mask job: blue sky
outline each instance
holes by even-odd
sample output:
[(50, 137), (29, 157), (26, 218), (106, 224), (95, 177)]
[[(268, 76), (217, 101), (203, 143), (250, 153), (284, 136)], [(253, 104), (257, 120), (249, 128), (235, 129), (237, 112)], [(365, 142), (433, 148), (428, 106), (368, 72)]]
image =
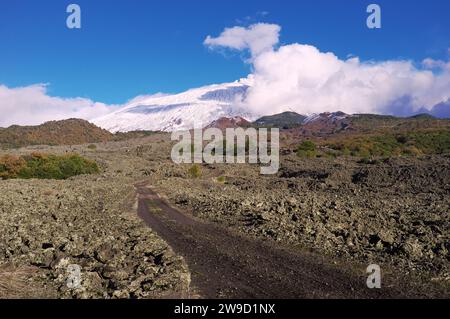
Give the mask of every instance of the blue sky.
[[(252, 1), (160, 0), (70, 0), (16, 0), (0, 2), (0, 83), (11, 88), (39, 83), (49, 83), (47, 94), (64, 97), (83, 97), (110, 104), (123, 103), (136, 95), (163, 92), (172, 93), (207, 84), (233, 81), (250, 73), (251, 65), (242, 62), (242, 53), (228, 53), (224, 55), (210, 50), (202, 44), (207, 35), (218, 36), (225, 27), (246, 26), (258, 22), (276, 23), (282, 27), (280, 45), (294, 43), (311, 44), (323, 51), (331, 51), (344, 60), (348, 54), (358, 55), (362, 60), (410, 59), (419, 62), (428, 57), (438, 60), (448, 60), (450, 44), (450, 0), (398, 0), (394, 1), (328, 0), (301, 1), (287, 0), (270, 1), (262, 0)], [(68, 14), (64, 10), (70, 2), (80, 4), (82, 11), (82, 30), (70, 30), (64, 25)], [(365, 23), (367, 17), (366, 8), (369, 3), (378, 3), (382, 9), (382, 30), (369, 30)]]

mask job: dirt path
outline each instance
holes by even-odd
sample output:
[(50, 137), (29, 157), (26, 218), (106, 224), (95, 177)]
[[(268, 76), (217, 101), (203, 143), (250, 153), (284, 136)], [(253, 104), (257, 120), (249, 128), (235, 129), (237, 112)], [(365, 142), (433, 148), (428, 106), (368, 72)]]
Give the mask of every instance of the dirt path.
[(138, 196), (138, 215), (155, 231), (172, 246), (176, 253), (184, 257), (191, 271), (193, 285), (202, 297), (209, 298), (373, 298), (414, 297), (415, 291), (389, 284), (381, 289), (368, 289), (366, 285), (366, 276), (363, 269), (358, 273), (349, 267), (339, 267), (323, 257), (319, 257), (308, 253), (293, 252), (270, 243), (243, 237), (219, 226), (198, 220), (171, 207), (154, 192), (143, 184), (136, 185)]

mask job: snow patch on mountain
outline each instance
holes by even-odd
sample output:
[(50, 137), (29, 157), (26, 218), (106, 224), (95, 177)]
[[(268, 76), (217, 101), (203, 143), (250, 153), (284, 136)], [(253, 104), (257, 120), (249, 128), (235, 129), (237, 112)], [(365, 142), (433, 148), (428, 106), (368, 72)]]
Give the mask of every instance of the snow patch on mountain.
[(333, 123), (337, 121), (345, 119), (349, 117), (351, 117), (351, 115), (339, 111), (337, 112), (331, 112), (319, 113), (321, 114), (314, 113), (306, 117), (304, 121), (303, 120), (303, 124), (306, 124), (316, 122), (322, 120), (327, 120), (332, 122)]

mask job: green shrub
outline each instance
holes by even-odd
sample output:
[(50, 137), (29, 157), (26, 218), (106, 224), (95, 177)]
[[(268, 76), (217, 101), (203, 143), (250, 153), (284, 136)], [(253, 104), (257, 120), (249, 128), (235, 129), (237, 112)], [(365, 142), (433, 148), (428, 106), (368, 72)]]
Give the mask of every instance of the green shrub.
[(316, 145), (314, 142), (307, 140), (308, 141), (303, 141), (299, 146), (296, 151), (296, 154), (301, 157), (306, 157), (310, 158), (318, 156), (317, 155)]
[(386, 133), (376, 135), (358, 136), (348, 137), (333, 143), (326, 143), (325, 146), (334, 150), (340, 155), (350, 155), (362, 158), (383, 157), (402, 156), (400, 155), (413, 156), (419, 156), (425, 154), (441, 154), (450, 152), (450, 132), (447, 130), (423, 130), (421, 131), (415, 131), (405, 132), (400, 134)]
[(188, 173), (191, 178), (199, 178), (201, 175), (201, 169), (199, 165), (195, 164), (188, 169)]
[(29, 178), (48, 179), (66, 179), (73, 176), (84, 174), (91, 174), (99, 172), (99, 168), (95, 162), (84, 158), (76, 154), (70, 154), (61, 156), (38, 153), (33, 153), (29, 155), (18, 157), (7, 155), (0, 158), (0, 178), (7, 179), (14, 178), (31, 179)]
[(408, 141), (408, 136), (401, 134), (399, 135), (397, 135), (396, 138), (397, 142), (401, 144), (406, 144)]
[(218, 177), (217, 178), (217, 182), (221, 183), (225, 183), (226, 180), (224, 176), (220, 176)]
[(326, 151), (324, 154), (324, 157), (327, 158), (333, 158), (331, 159), (337, 158), (337, 153), (335, 152), (330, 151)]

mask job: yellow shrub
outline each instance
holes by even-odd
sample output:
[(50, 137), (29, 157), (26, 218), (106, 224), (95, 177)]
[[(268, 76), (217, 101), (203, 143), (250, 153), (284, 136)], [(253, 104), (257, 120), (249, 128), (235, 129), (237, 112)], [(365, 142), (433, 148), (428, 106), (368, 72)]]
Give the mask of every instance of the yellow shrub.
[(194, 165), (189, 168), (188, 172), (191, 178), (197, 178), (201, 176), (201, 169), (199, 165), (194, 164)]
[(0, 158), (0, 178), (12, 178), (16, 177), (19, 172), (26, 166), (26, 161), (21, 157), (16, 156), (7, 154), (9, 155), (5, 155)]

